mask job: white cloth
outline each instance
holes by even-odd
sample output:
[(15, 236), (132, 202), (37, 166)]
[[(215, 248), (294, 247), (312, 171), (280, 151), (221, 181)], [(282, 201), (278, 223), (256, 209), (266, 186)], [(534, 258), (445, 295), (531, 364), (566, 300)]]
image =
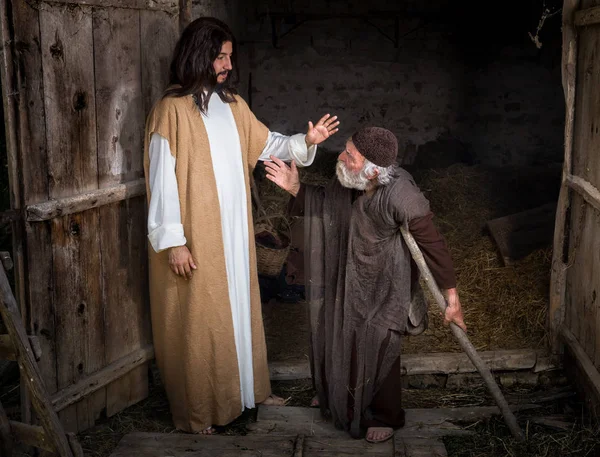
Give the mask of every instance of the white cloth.
[[(208, 115), (202, 115), (209, 141), (220, 206), (223, 241), (229, 293), (240, 377), (242, 408), (255, 408), (250, 315), (249, 234), (247, 221), (247, 202), (242, 155), (238, 131), (229, 105), (213, 93), (208, 108)], [(152, 248), (157, 252), (175, 246), (184, 246), (186, 242), (180, 215), (180, 207), (175, 169), (177, 160), (172, 156), (167, 139), (154, 132), (149, 146), (150, 200), (148, 215), (148, 235)], [(294, 160), (298, 166), (307, 166), (313, 163), (317, 147), (306, 148), (305, 134), (287, 136), (270, 131), (267, 143), (258, 160), (268, 160), (271, 155), (285, 161)], [(191, 253), (196, 262), (203, 261), (200, 253)]]

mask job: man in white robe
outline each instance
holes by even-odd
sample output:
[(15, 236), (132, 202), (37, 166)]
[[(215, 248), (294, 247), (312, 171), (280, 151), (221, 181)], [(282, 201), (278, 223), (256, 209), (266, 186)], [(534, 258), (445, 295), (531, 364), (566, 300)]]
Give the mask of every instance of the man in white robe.
[[(273, 157), (305, 167), (313, 162), (318, 144), (336, 132), (339, 121), (327, 114), (315, 125), (309, 122), (307, 133), (290, 136), (268, 131), (252, 114), (233, 88), (232, 74), (235, 39), (225, 24), (213, 18), (202, 18), (190, 23), (176, 47), (171, 68), (171, 87), (153, 109), (146, 126), (146, 174), (149, 194), (148, 237), (154, 253), (150, 252), (152, 318), (157, 360), (169, 399), (176, 427), (181, 430), (211, 434), (215, 425), (224, 425), (248, 408), (254, 408), (259, 401), (265, 404), (281, 404), (282, 400), (254, 383), (265, 371), (263, 359), (264, 336), (255, 298), (256, 269), (248, 193), (248, 176), (255, 160), (269, 160)], [(197, 202), (212, 191), (212, 181), (216, 188), (218, 217), (226, 278), (206, 279), (212, 272), (195, 277), (213, 261), (218, 271), (218, 257), (205, 258), (202, 235), (190, 243), (188, 232), (207, 233), (214, 230), (214, 223), (205, 229), (201, 226), (207, 218), (199, 217), (193, 222)], [(232, 333), (238, 372), (230, 374), (239, 382), (239, 391), (234, 395), (229, 388), (222, 387), (226, 380), (211, 367), (232, 362), (223, 360), (206, 362), (207, 358), (218, 358), (228, 333)], [(217, 319), (218, 326), (207, 324), (195, 310), (202, 308), (209, 322), (211, 310), (222, 304), (211, 291), (215, 284), (226, 284), (231, 319)], [(165, 301), (161, 288), (154, 284), (165, 276), (165, 270), (153, 276), (153, 267), (168, 259), (170, 273), (181, 279), (174, 282), (168, 277), (164, 288), (174, 291)], [(194, 173), (198, 161), (212, 163), (212, 170), (202, 175)], [(203, 324), (202, 337), (197, 346), (190, 338)], [(179, 363), (186, 379), (183, 383), (173, 372)], [(176, 363), (171, 350), (186, 352)], [(265, 137), (266, 141), (258, 158), (254, 151)], [(200, 290), (201, 304), (187, 288)], [(238, 407), (221, 405), (224, 401), (238, 402)], [(205, 383), (196, 395), (197, 383)], [(230, 323), (233, 329), (219, 328)], [(185, 373), (187, 365), (194, 374)], [(254, 366), (257, 359), (261, 367)]]

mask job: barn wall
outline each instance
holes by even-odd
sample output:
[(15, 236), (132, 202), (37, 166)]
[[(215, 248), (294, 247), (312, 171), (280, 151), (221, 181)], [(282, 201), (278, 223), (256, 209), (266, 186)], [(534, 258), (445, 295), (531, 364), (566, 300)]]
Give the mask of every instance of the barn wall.
[[(252, 74), (252, 101), (254, 112), (274, 130), (284, 133), (293, 133), (304, 128), (306, 121), (328, 111), (339, 115), (342, 122), (341, 133), (327, 144), (327, 149), (339, 150), (347, 136), (358, 127), (369, 124), (387, 127), (397, 134), (407, 153), (407, 164), (419, 159), (426, 166), (433, 161), (442, 166), (455, 161), (470, 161), (496, 165), (527, 165), (562, 161), (564, 106), (560, 76), (560, 17), (548, 20), (541, 36), (542, 48), (538, 50), (526, 34), (535, 30), (541, 10), (509, 7), (497, 17), (482, 14), (482, 21), (474, 22), (466, 17), (463, 10), (449, 9), (446, 2), (399, 2), (391, 6), (384, 2), (368, 2), (369, 17), (364, 2), (343, 6), (346, 2), (324, 2), (321, 10), (307, 0), (269, 4), (270, 11), (295, 12), (275, 19), (281, 37), (275, 50), (270, 42), (271, 22), (264, 2), (256, 2), (247, 15), (249, 36), (254, 42), (249, 48)], [(395, 35), (394, 15), (380, 11), (393, 9), (406, 11), (399, 14), (398, 47), (391, 40)], [(319, 12), (323, 17), (298, 25), (308, 12)], [(513, 19), (516, 10), (523, 11), (521, 19)]]

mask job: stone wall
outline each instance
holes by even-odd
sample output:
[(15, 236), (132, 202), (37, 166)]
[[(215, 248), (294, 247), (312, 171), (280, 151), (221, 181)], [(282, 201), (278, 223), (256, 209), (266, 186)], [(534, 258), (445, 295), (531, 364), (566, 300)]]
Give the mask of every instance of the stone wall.
[[(308, 20), (301, 14), (282, 16), (257, 15), (247, 24), (246, 35), (252, 42), (243, 45), (241, 53), (249, 55), (252, 87), (242, 93), (251, 103), (255, 114), (273, 130), (288, 134), (304, 130), (308, 120), (317, 120), (324, 112), (338, 115), (342, 123), (340, 133), (325, 145), (328, 150), (339, 151), (350, 134), (361, 126), (376, 125), (388, 128), (396, 133), (405, 151), (405, 163), (426, 166), (444, 166), (455, 162), (480, 163), (495, 165), (532, 165), (563, 160), (563, 142), (564, 103), (560, 75), (560, 24), (549, 21), (543, 47), (539, 51), (527, 36), (527, 24), (520, 23), (507, 27), (482, 22), (475, 27), (459, 14), (448, 15), (431, 13), (398, 15), (398, 30), (394, 15), (353, 15), (351, 10)], [(272, 16), (279, 36), (276, 49), (271, 42), (271, 20)], [(511, 35), (501, 36), (505, 29), (512, 30)], [(396, 47), (393, 37), (400, 36)]]

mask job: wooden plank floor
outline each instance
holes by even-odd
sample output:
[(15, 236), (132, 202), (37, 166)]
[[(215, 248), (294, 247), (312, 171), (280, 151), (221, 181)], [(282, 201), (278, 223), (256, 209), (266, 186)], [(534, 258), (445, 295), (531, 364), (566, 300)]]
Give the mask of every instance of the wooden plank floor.
[(124, 437), (111, 457), (260, 457), (347, 457), (368, 455), (378, 457), (447, 457), (446, 449), (439, 438), (408, 438), (396, 437), (383, 443), (372, 444), (362, 440), (354, 440), (348, 436), (336, 438), (318, 436), (292, 435), (266, 436), (261, 434), (242, 436), (202, 436), (185, 434), (131, 433)]
[[(323, 420), (317, 408), (285, 407), (259, 407), (257, 422), (248, 426), (249, 434), (245, 436), (208, 436), (174, 433), (170, 434), (150, 433), (130, 433), (123, 438), (111, 457), (249, 457), (253, 456), (272, 457), (316, 457), (361, 456), (365, 455), (399, 457), (444, 457), (448, 455), (440, 438), (449, 435), (469, 435), (474, 433), (463, 428), (459, 423), (472, 422), (500, 413), (497, 407), (485, 407), (442, 409), (406, 409), (406, 425), (395, 433), (394, 438), (384, 443), (374, 444), (352, 438), (345, 432), (336, 429), (330, 422)], [(536, 405), (519, 405), (511, 408), (517, 410), (534, 409)]]

